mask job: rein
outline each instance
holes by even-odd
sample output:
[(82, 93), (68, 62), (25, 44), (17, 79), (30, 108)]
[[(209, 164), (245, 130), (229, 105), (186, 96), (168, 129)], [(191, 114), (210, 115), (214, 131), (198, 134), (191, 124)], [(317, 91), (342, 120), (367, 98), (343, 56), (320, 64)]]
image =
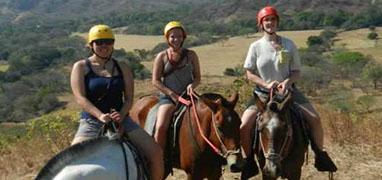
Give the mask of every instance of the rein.
[(196, 123), (198, 127), (198, 130), (204, 141), (213, 149), (215, 153), (226, 159), (230, 154), (236, 154), (240, 152), (240, 149), (236, 150), (228, 150), (221, 138), (220, 135), (221, 134), (216, 125), (215, 119), (215, 115), (211, 111), (212, 117), (212, 124), (214, 128), (215, 133), (221, 145), (221, 150), (214, 145), (204, 134), (201, 126), (200, 121), (196, 108), (195, 101), (195, 97), (198, 98), (198, 95), (192, 90), (187, 94), (190, 96), (192, 107), (193, 112), (196, 118), (195, 119)]

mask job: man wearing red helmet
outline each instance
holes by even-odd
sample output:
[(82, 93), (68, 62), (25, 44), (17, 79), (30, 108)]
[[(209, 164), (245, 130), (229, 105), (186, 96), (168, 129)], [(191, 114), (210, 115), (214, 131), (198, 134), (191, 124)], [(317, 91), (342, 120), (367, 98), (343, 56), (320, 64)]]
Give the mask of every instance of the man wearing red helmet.
[[(279, 36), (276, 32), (279, 22), (279, 15), (276, 9), (270, 6), (266, 6), (258, 12), (257, 16), (258, 26), (259, 30), (263, 32), (263, 37), (250, 45), (249, 50), (244, 65), (246, 72), (247, 78), (255, 84), (255, 89), (267, 91), (274, 88), (277, 88), (284, 92), (288, 89), (293, 89), (293, 98), (300, 108), (308, 122), (313, 135), (313, 141), (318, 147), (315, 152), (316, 156), (315, 161), (315, 167), (320, 171), (336, 172), (337, 168), (323, 148), (323, 130), (320, 118), (317, 112), (307, 98), (295, 87), (294, 83), (299, 79), (300, 75), (301, 63), (297, 48), (293, 41), (287, 38)], [(243, 169), (242, 177), (247, 178), (257, 174), (258, 171), (251, 152), (251, 132), (254, 126), (258, 111), (253, 100), (252, 100), (242, 116), (242, 123), (240, 129), (242, 146), (247, 157), (247, 166)]]

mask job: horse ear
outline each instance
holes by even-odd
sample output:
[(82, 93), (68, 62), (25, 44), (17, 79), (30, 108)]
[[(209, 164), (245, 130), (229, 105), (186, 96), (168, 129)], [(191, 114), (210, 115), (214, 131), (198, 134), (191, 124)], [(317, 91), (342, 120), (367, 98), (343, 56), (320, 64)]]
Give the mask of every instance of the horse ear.
[(217, 111), (219, 106), (222, 104), (222, 100), (221, 99), (213, 100), (205, 99), (203, 100), (206, 105), (214, 112), (215, 112)]
[(228, 101), (232, 107), (236, 107), (235, 106), (237, 103), (239, 99), (239, 95), (236, 91), (229, 97)]
[(292, 97), (292, 95), (289, 91), (287, 95), (287, 96), (283, 102), (282, 107), (279, 109), (284, 110), (288, 107), (290, 107), (293, 102)]

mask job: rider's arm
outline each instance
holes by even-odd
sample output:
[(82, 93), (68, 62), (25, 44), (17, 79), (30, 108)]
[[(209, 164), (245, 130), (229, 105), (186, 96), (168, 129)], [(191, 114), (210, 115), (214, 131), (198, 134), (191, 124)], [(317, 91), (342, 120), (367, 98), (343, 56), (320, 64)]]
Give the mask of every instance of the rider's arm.
[(197, 54), (193, 51), (190, 50), (190, 57), (192, 62), (193, 68), (193, 75), (194, 79), (192, 84), (191, 86), (193, 89), (197, 87), (200, 83), (201, 79), (200, 67), (199, 60)]
[(162, 82), (161, 79), (163, 76), (164, 63), (163, 60), (165, 55), (166, 55), (164, 51), (157, 55), (154, 61), (153, 70), (152, 80), (152, 84), (159, 90), (163, 93), (169, 96), (175, 101), (178, 99), (179, 95), (178, 95), (170, 89), (165, 86)]
[(89, 113), (98, 119), (104, 122), (108, 121), (107, 115), (103, 113), (96, 107), (86, 98), (85, 85), (84, 83), (85, 69), (86, 64), (84, 60), (83, 60), (76, 62), (73, 66), (70, 79), (71, 86), (74, 97), (76, 101), (81, 107), (85, 111)]
[(127, 116), (131, 108), (133, 103), (134, 87), (134, 82), (132, 72), (126, 63), (120, 62), (117, 63), (120, 65), (123, 74), (124, 86), (124, 102), (123, 106), (120, 111), (121, 118)]
[(286, 83), (286, 87), (289, 87), (294, 83), (300, 78), (300, 70), (293, 70), (292, 72), (291, 70), (289, 77), (283, 81)]
[(268, 84), (261, 78), (257, 75), (256, 74), (251, 72), (250, 70), (246, 70), (246, 78), (250, 81), (254, 83), (255, 83), (255, 85), (265, 88), (266, 88)]

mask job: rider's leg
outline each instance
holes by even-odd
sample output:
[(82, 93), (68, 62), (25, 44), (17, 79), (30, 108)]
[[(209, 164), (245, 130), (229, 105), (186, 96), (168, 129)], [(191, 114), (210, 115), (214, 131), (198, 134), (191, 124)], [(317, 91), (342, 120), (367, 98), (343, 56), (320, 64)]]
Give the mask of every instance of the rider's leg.
[(304, 103), (306, 104), (299, 105), (300, 109), (301, 109), (304, 116), (308, 122), (309, 124), (310, 129), (312, 133), (314, 141), (318, 148), (322, 151), (324, 148), (324, 135), (321, 120), (318, 114), (311, 104), (309, 103)]
[(315, 167), (320, 171), (324, 171), (335, 172), (337, 169), (337, 167), (324, 149), (324, 135), (320, 117), (313, 107), (310, 103), (305, 103), (301, 105), (299, 105), (305, 118), (307, 119), (313, 138), (312, 136), (314, 142), (311, 143), (316, 156), (315, 157)]
[(128, 133), (129, 140), (137, 147), (137, 149), (145, 155), (150, 167), (149, 166), (150, 172), (150, 179), (157, 180), (162, 180), (164, 177), (164, 169), (163, 156), (163, 152), (161, 148), (158, 144), (156, 144), (153, 138), (146, 133), (143, 129), (139, 128)]
[(245, 110), (243, 114), (241, 119), (242, 121), (240, 127), (240, 131), (241, 145), (244, 151), (245, 157), (245, 161), (246, 163), (243, 170), (242, 171), (241, 175), (241, 179), (247, 179), (258, 174), (258, 168), (254, 159), (254, 153), (252, 150), (252, 142), (250, 141), (253, 141), (251, 134), (254, 129), (257, 116), (257, 109), (255, 106), (251, 106)]
[(90, 118), (84, 118), (80, 120), (78, 129), (73, 140), (72, 139), (71, 145), (73, 145), (81, 142), (84, 141), (96, 138), (100, 135), (100, 131), (103, 125), (103, 123), (93, 117), (88, 117)]
[(74, 145), (84, 141), (92, 139), (92, 137), (82, 136), (78, 136), (76, 137), (72, 140), (71, 145)]
[(174, 104), (170, 103), (168, 104), (164, 104), (160, 105), (158, 111), (156, 124), (155, 128), (156, 128), (154, 136), (155, 140), (162, 148), (164, 150), (166, 145), (167, 135), (167, 130), (170, 124), (171, 119), (175, 108)]
[(242, 116), (241, 120), (240, 131), (241, 145), (244, 151), (246, 157), (250, 156), (252, 143), (252, 139), (251, 134), (254, 128), (254, 125), (256, 121), (257, 115), (257, 110), (254, 108), (247, 108), (249, 109), (245, 110)]

